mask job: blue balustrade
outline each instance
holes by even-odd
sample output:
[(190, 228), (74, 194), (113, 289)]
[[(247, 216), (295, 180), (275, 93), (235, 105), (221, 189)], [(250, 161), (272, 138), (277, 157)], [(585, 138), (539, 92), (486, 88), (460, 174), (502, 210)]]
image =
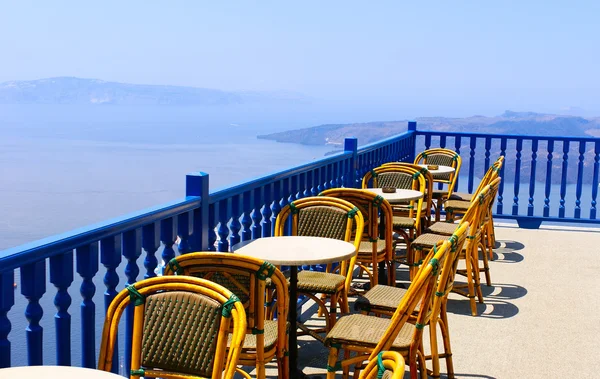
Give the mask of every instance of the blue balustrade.
[[(12, 335), (25, 332), (28, 364), (55, 363), (43, 361), (44, 331), (55, 335), (56, 365), (74, 364), (92, 368), (96, 366), (97, 350), (96, 332), (102, 327), (103, 319), (97, 318), (95, 296), (101, 262), (104, 282), (104, 310), (120, 289), (143, 278), (162, 274), (162, 265), (176, 255), (194, 251), (216, 250), (225, 252), (238, 242), (272, 235), (275, 221), (282, 207), (294, 200), (316, 195), (322, 190), (339, 186), (360, 187), (362, 176), (371, 169), (389, 161), (413, 162), (416, 152), (439, 146), (451, 147), (468, 157), (468, 170), (463, 169), (459, 185), (471, 192), (478, 186), (474, 178), (480, 178), (498, 155), (506, 155), (506, 163), (501, 174), (508, 187), (515, 190), (510, 214), (504, 214), (503, 203), (504, 183), (499, 190), (496, 217), (517, 219), (524, 227), (543, 220), (600, 223), (596, 216), (600, 159), (600, 140), (596, 138), (576, 138), (420, 131), (412, 121), (405, 133), (360, 147), (356, 138), (346, 138), (343, 152), (312, 162), (214, 191), (209, 191), (209, 176), (201, 172), (186, 176), (185, 198), (140, 212), (0, 252), (0, 367), (7, 367), (14, 363)], [(125, 311), (124, 349), (116, 349), (113, 368), (129, 372), (133, 314), (133, 307)], [(555, 143), (562, 144), (560, 194), (553, 193), (553, 155)], [(15, 331), (9, 318), (16, 305), (19, 309), (20, 316), (27, 319), (26, 331)], [(527, 212), (519, 206), (519, 190), (522, 183), (528, 186)], [(536, 172), (545, 169), (545, 191), (536, 191)], [(577, 169), (571, 169), (568, 157), (570, 143), (578, 147), (578, 157), (572, 160)], [(14, 280), (16, 268), (21, 272), (20, 288), (22, 296), (15, 298)], [(55, 309), (43, 309), (39, 299), (49, 296), (54, 299)], [(547, 150), (546, 164), (536, 168), (538, 149), (541, 155), (545, 145)], [(54, 315), (54, 323), (42, 323), (55, 330), (46, 331), (39, 325), (45, 315)], [(571, 198), (567, 190), (573, 182), (575, 186), (573, 213), (567, 212)], [(79, 317), (73, 317), (72, 301), (80, 306)], [(68, 293), (75, 280), (79, 287), (79, 294)], [(53, 286), (52, 293), (46, 295), (47, 279)], [(75, 358), (74, 349), (81, 358), (80, 362)], [(46, 278), (47, 261), (50, 275)], [(590, 204), (589, 217), (586, 208)]]

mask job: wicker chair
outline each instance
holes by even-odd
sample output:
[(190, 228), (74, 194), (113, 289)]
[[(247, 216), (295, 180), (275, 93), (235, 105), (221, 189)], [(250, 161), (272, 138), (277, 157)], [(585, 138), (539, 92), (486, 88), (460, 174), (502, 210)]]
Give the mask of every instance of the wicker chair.
[[(353, 242), (358, 252), (362, 238), (364, 226), (364, 220), (362, 214), (353, 204), (343, 200), (322, 197), (308, 197), (294, 201), (282, 208), (276, 219), (275, 236), (294, 235), (331, 238), (349, 242)], [(298, 325), (305, 333), (309, 333), (314, 337), (320, 339), (319, 332), (327, 332), (333, 327), (337, 318), (337, 306), (339, 305), (342, 313), (349, 313), (348, 296), (357, 255), (349, 259), (336, 265), (328, 265), (325, 272), (303, 270), (298, 273), (298, 293), (307, 296), (316, 302), (319, 307), (319, 315), (325, 315), (326, 325), (324, 329), (315, 329), (310, 331), (303, 325)], [(329, 297), (330, 311), (328, 311), (324, 301)], [(291, 299), (292, 304), (297, 299)], [(321, 297), (316, 296), (321, 293)]]
[[(487, 171), (473, 195), (471, 195), (462, 193), (458, 195), (462, 198), (461, 200), (455, 199), (452, 197), (444, 205), (447, 211), (447, 221), (453, 221), (457, 214), (464, 214), (468, 208), (473, 196), (475, 196), (487, 185), (498, 177), (504, 162), (504, 156), (500, 156), (492, 166)], [(495, 245), (495, 237), (493, 221), (493, 216), (490, 207), (490, 211), (486, 216), (486, 224), (485, 237), (487, 244), (489, 259), (493, 259), (493, 248)]]
[[(477, 297), (479, 302), (483, 304), (483, 297), (480, 286), (479, 272), (484, 272), (487, 279), (491, 285), (488, 260), (483, 240), (483, 233), (485, 229), (485, 215), (490, 206), (495, 196), (500, 179), (498, 178), (483, 189), (474, 200), (462, 219), (469, 222), (470, 226), (467, 246), (461, 253), (460, 257), (465, 259), (465, 269), (456, 272), (467, 277), (467, 285), (454, 286), (453, 291), (469, 298), (473, 317), (477, 315), (475, 297)], [(419, 236), (413, 243), (415, 252), (415, 256), (419, 257), (422, 250), (427, 250), (436, 244), (439, 240), (448, 237), (444, 235), (431, 233), (426, 233)], [(483, 268), (479, 269), (479, 261), (478, 252), (480, 248), (483, 253)], [(462, 291), (466, 287), (468, 292)]]
[(461, 167), (461, 157), (455, 151), (442, 148), (432, 148), (434, 149), (429, 149), (417, 155), (414, 162), (416, 164), (423, 164), (454, 167), (455, 171), (447, 174), (439, 174), (434, 176), (434, 181), (440, 183), (447, 184), (447, 189), (433, 189), (432, 198), (437, 201), (434, 205), (436, 211), (435, 214), (435, 220), (439, 222), (442, 204), (442, 203), (452, 195)]
[[(287, 345), (287, 314), (289, 298), (287, 282), (281, 271), (268, 262), (259, 259), (238, 254), (227, 254), (210, 252), (186, 253), (172, 259), (165, 268), (164, 275), (188, 275), (213, 281), (227, 288), (239, 298), (244, 306), (247, 319), (247, 331), (239, 361), (240, 364), (256, 366), (257, 371), (256, 378), (265, 378), (265, 364), (276, 357), (278, 366), (278, 378), (288, 378)], [(265, 313), (266, 283), (268, 280), (270, 289), (275, 290), (277, 297), (276, 307), (278, 316), (277, 320), (266, 320)]]
[(400, 379), (404, 378), (405, 364), (404, 358), (398, 352), (392, 351), (385, 351), (379, 353), (375, 359), (369, 361), (369, 362), (365, 368), (361, 373), (359, 379), (374, 379), (378, 378), (389, 379)]
[[(439, 377), (440, 373), (439, 364), (439, 357), (445, 358), (448, 375), (451, 379), (454, 375), (451, 351), (446, 307), (448, 295), (452, 290), (458, 262), (459, 255), (463, 248), (467, 235), (469, 223), (465, 221), (456, 226), (455, 232), (449, 239), (451, 247), (449, 258), (445, 262), (438, 280), (435, 296), (430, 304), (431, 308), (427, 321), (429, 326), (431, 350), (431, 356), (425, 358), (432, 359), (432, 377)], [(372, 313), (378, 315), (393, 315), (398, 304), (406, 294), (407, 289), (381, 285), (378, 285), (369, 291), (355, 302), (356, 309), (366, 314)], [(437, 325), (440, 325), (444, 348), (444, 354), (438, 355), (437, 333), (436, 333)], [(440, 240), (438, 245), (444, 241)], [(427, 256), (426, 260), (432, 258)]]
[[(353, 204), (360, 210), (363, 216), (365, 225), (362, 238), (357, 257), (357, 263), (360, 268), (369, 275), (370, 283), (370, 289), (379, 283), (378, 263), (383, 262), (387, 265), (388, 273), (388, 283), (395, 283), (395, 267), (393, 263), (394, 256), (394, 246), (392, 225), (393, 219), (393, 215), (391, 205), (382, 197), (367, 191), (357, 189), (341, 188), (337, 188), (321, 192), (319, 196), (326, 196), (345, 200)], [(372, 274), (369, 270), (370, 265), (372, 268)], [(378, 222), (381, 216), (382, 222)]]
[[(358, 372), (362, 367), (364, 360), (374, 360), (380, 352), (386, 350), (392, 350), (400, 352), (409, 364), (411, 377), (417, 378), (417, 365), (419, 365), (422, 377), (426, 377), (425, 359), (422, 346), (422, 333), (428, 317), (429, 309), (428, 305), (436, 287), (439, 266), (443, 265), (448, 256), (450, 245), (449, 241), (445, 241), (438, 247), (434, 248), (433, 257), (420, 268), (416, 275), (407, 292), (402, 298), (390, 319), (360, 314), (349, 315), (341, 317), (325, 338), (325, 345), (330, 348), (327, 369), (327, 379), (333, 379), (337, 370), (342, 369), (345, 379), (349, 374), (349, 366), (355, 364), (355, 370), (354, 377), (358, 377)], [(420, 303), (420, 308), (415, 324), (407, 323)], [(344, 359), (338, 363), (338, 352), (344, 349)], [(354, 356), (350, 356), (351, 352), (355, 352)]]
[(366, 173), (363, 178), (362, 185), (363, 189), (373, 188), (392, 187), (400, 189), (410, 189), (422, 192), (424, 197), (416, 201), (411, 201), (403, 207), (393, 206), (394, 213), (393, 222), (393, 230), (401, 236), (406, 245), (406, 256), (396, 256), (395, 260), (403, 264), (408, 264), (410, 271), (411, 279), (416, 271), (411, 244), (413, 239), (421, 233), (423, 205), (426, 189), (426, 184), (424, 176), (419, 169), (407, 166), (392, 166), (388, 167), (380, 166)]
[[(242, 304), (234, 294), (222, 286), (207, 280), (185, 276), (162, 276), (139, 281), (118, 293), (108, 308), (104, 325), (98, 365), (99, 370), (110, 371), (113, 363), (112, 359), (117, 337), (119, 320), (129, 304), (135, 304), (134, 312), (130, 378), (148, 377), (175, 378), (232, 378), (236, 371), (249, 376), (236, 368), (246, 329), (246, 315)], [(228, 337), (230, 346), (227, 351)]]

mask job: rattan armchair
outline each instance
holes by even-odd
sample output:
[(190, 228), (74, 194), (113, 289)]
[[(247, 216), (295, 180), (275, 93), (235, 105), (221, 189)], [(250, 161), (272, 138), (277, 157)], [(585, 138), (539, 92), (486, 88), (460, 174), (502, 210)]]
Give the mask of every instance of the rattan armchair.
[(397, 165), (387, 167), (383, 166), (378, 167), (366, 173), (363, 178), (362, 185), (362, 189), (375, 188), (391, 187), (399, 189), (411, 189), (423, 193), (423, 197), (417, 200), (413, 200), (402, 206), (393, 206), (394, 213), (393, 222), (393, 230), (401, 236), (406, 245), (406, 256), (395, 256), (397, 262), (409, 265), (411, 279), (416, 271), (412, 245), (412, 240), (421, 233), (423, 220), (422, 216), (423, 212), (423, 204), (427, 187), (426, 186), (425, 178), (421, 170), (408, 166), (401, 166)]
[(134, 312), (130, 378), (148, 377), (175, 378), (233, 378), (242, 347), (246, 328), (246, 317), (243, 305), (233, 293), (220, 285), (207, 280), (186, 276), (162, 276), (139, 281), (118, 293), (109, 306), (103, 328), (98, 366), (99, 370), (110, 371), (113, 364), (112, 359), (117, 337), (119, 321), (124, 311), (130, 304), (134, 305)]
[[(341, 240), (354, 243), (357, 252), (363, 236), (364, 220), (361, 211), (351, 203), (340, 199), (334, 199), (321, 196), (319, 197), (308, 197), (294, 201), (282, 208), (276, 219), (275, 236), (291, 235), (321, 237)], [(325, 315), (326, 328), (312, 330), (310, 334), (319, 339), (318, 333), (330, 330), (336, 322), (338, 303), (342, 313), (349, 313), (348, 295), (357, 256), (353, 255), (350, 259), (340, 262), (336, 265), (328, 264), (325, 272), (304, 270), (298, 273), (298, 293), (307, 296), (316, 302), (319, 307), (319, 313)], [(325, 302), (329, 297), (330, 309), (328, 312)], [(304, 332), (309, 331), (300, 325)], [(291, 299), (291, 303), (295, 303), (296, 299)]]
[(446, 166), (454, 168), (454, 172), (446, 174), (438, 174), (434, 176), (434, 182), (441, 183), (448, 186), (444, 189), (433, 189), (431, 197), (437, 202), (434, 205), (436, 212), (436, 221), (440, 221), (440, 216), (442, 203), (452, 195), (458, 178), (461, 166), (461, 158), (459, 154), (452, 150), (441, 148), (433, 148), (420, 153), (415, 159), (414, 164), (420, 164)]
[[(445, 358), (448, 377), (454, 377), (454, 373), (447, 317), (447, 298), (453, 287), (454, 279), (457, 269), (459, 255), (463, 248), (467, 235), (469, 223), (465, 221), (456, 226), (456, 230), (448, 240), (451, 244), (449, 257), (445, 262), (439, 274), (435, 295), (430, 304), (431, 310), (426, 321), (429, 327), (431, 351), (431, 356), (425, 358), (432, 359), (432, 377), (440, 377), (439, 358)], [(397, 305), (407, 293), (407, 289), (382, 285), (378, 285), (369, 291), (355, 302), (355, 308), (365, 314), (386, 315), (390, 316), (394, 314)], [(444, 353), (440, 355), (437, 340), (437, 325), (439, 325), (443, 339)], [(427, 256), (426, 261), (432, 258)], [(440, 239), (439, 244), (444, 241)]]
[[(364, 219), (363, 237), (359, 247), (357, 258), (357, 264), (362, 270), (368, 274), (371, 288), (378, 284), (379, 280), (378, 264), (385, 261), (388, 271), (388, 283), (395, 283), (395, 267), (393, 263), (395, 246), (394, 246), (392, 225), (393, 221), (393, 215), (391, 205), (382, 197), (376, 194), (370, 192), (357, 189), (343, 188), (336, 188), (321, 192), (319, 196), (326, 196), (341, 199), (350, 202), (360, 210)], [(371, 266), (372, 272), (368, 268)]]
[(375, 359), (370, 360), (366, 367), (361, 373), (359, 379), (377, 379), (381, 378), (386, 379), (401, 379), (404, 377), (405, 369), (405, 361), (400, 353), (393, 351), (385, 351), (379, 353)]
[[(199, 252), (181, 255), (172, 259), (165, 268), (164, 275), (188, 275), (213, 281), (227, 288), (239, 298), (244, 306), (247, 318), (247, 330), (241, 354), (239, 360), (240, 364), (256, 366), (257, 371), (256, 378), (265, 378), (265, 364), (276, 357), (278, 368), (278, 378), (288, 378), (287, 337), (287, 315), (289, 299), (287, 281), (281, 271), (268, 262), (256, 258), (238, 254), (227, 254), (211, 252)], [(268, 280), (270, 290), (274, 290), (277, 300), (275, 304), (278, 316), (276, 320), (266, 319), (265, 314), (266, 284)]]
[[(426, 376), (425, 358), (422, 345), (422, 333), (428, 317), (429, 311), (428, 305), (435, 289), (439, 268), (445, 264), (451, 244), (445, 240), (440, 246), (433, 249), (433, 257), (422, 266), (417, 273), (407, 292), (402, 298), (394, 313), (390, 319), (361, 314), (354, 314), (341, 317), (325, 338), (325, 345), (330, 348), (327, 369), (327, 379), (334, 379), (336, 371), (342, 369), (345, 379), (349, 374), (349, 366), (354, 364), (356, 378), (365, 360), (374, 360), (381, 351), (390, 350), (397, 351), (402, 354), (409, 365), (411, 377), (417, 378), (417, 364), (422, 376)], [(420, 308), (414, 325), (408, 322), (419, 304)], [(338, 361), (339, 350), (344, 350), (344, 357), (343, 361)]]

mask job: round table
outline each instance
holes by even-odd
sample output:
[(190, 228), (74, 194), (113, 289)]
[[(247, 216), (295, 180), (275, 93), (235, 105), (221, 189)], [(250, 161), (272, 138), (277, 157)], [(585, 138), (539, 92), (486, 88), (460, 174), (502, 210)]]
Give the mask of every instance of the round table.
[(449, 174), (455, 172), (455, 168), (454, 167), (438, 165), (438, 169), (434, 170), (433, 169), (429, 169), (427, 164), (420, 164), (419, 166), (426, 168), (432, 175), (434, 179), (441, 176), (442, 175)]
[(23, 367), (16, 367), (0, 369), (0, 378), (5, 379), (79, 379), (83, 378), (88, 379), (123, 379), (123, 377), (113, 373), (94, 369), (66, 366), (25, 366)]
[(379, 195), (385, 199), (392, 204), (396, 203), (400, 203), (414, 200), (418, 200), (424, 196), (422, 192), (414, 190), (404, 189), (396, 189), (396, 192), (392, 193), (387, 193), (383, 192), (381, 188), (368, 188), (363, 190), (365, 190)]
[[(297, 299), (297, 281), (298, 266), (305, 265), (324, 264), (337, 262), (349, 259), (356, 254), (355, 246), (351, 243), (339, 240), (319, 237), (289, 236), (266, 237), (233, 245), (232, 250), (238, 254), (242, 254), (265, 260), (275, 265), (281, 265), (290, 266), (290, 299)], [(289, 336), (290, 353), (289, 358), (290, 378), (304, 377), (303, 373), (297, 368), (297, 329), (291, 326)], [(297, 306), (290, 306), (289, 313), (290, 324), (295, 325), (297, 317)]]

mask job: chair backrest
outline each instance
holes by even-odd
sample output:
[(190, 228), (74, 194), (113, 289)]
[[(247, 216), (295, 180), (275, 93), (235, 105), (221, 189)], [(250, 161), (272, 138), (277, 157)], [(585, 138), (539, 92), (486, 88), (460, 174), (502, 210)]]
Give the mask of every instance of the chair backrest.
[(386, 256), (391, 259), (393, 252), (393, 213), (392, 208), (389, 202), (379, 195), (364, 190), (347, 188), (337, 188), (322, 191), (318, 196), (326, 196), (335, 199), (341, 199), (351, 203), (359, 209), (364, 219), (363, 240), (368, 240), (372, 242), (373, 254), (377, 255), (377, 241), (380, 235), (380, 226), (379, 219), (382, 219), (385, 226), (384, 237), (386, 245)]
[[(447, 240), (431, 249), (430, 253), (431, 259), (422, 265), (409, 287), (391, 318), (390, 324), (380, 341), (371, 353), (369, 360), (376, 359), (377, 355), (382, 351), (389, 350), (398, 334), (416, 308), (417, 304), (421, 304), (417, 318), (415, 331), (410, 348), (414, 354), (421, 341), (423, 329), (429, 316), (431, 300), (432, 295), (438, 280), (439, 268), (444, 266), (446, 260), (450, 249), (450, 242)], [(364, 333), (368, 333), (367, 329)]]
[(389, 379), (400, 379), (404, 377), (405, 371), (405, 361), (402, 355), (395, 351), (383, 351), (378, 354), (376, 358), (369, 361), (367, 365), (361, 373), (358, 379), (374, 379), (378, 378)]
[[(108, 308), (104, 325), (98, 365), (98, 370), (111, 371), (113, 353), (115, 348), (119, 321), (124, 311), (131, 302), (135, 305), (134, 312), (130, 378), (149, 377), (161, 377), (176, 374), (192, 377), (227, 378), (233, 377), (246, 333), (246, 318), (243, 306), (239, 300), (232, 292), (217, 284), (207, 280), (186, 276), (162, 276), (139, 281), (118, 293)], [(230, 339), (229, 349), (227, 349), (229, 335)]]
[[(240, 254), (227, 254), (212, 252), (198, 252), (180, 255), (172, 259), (165, 268), (164, 275), (186, 275), (198, 277), (218, 283), (234, 293), (241, 301), (245, 308), (248, 332), (257, 336), (257, 351), (264, 351), (264, 333), (266, 286), (266, 279), (270, 278), (272, 287), (277, 291), (277, 298), (276, 307), (278, 314), (278, 341), (285, 341), (286, 337), (285, 333), (289, 298), (287, 281), (282, 272), (269, 262)], [(286, 344), (279, 344), (280, 348)]]
[(442, 148), (433, 148), (420, 153), (416, 156), (414, 163), (417, 164), (423, 164), (454, 167), (455, 171), (451, 173), (436, 175), (434, 181), (448, 184), (448, 198), (452, 193), (459, 175), (462, 162), (460, 155), (453, 150)]
[[(296, 200), (282, 208), (276, 219), (275, 236), (286, 236), (286, 226), (291, 226), (291, 235), (307, 236), (331, 238), (353, 243), (357, 253), (362, 238), (364, 227), (364, 219), (359, 209), (349, 202), (339, 199), (335, 199), (322, 196), (318, 197), (309, 197)], [(346, 291), (349, 291), (356, 258), (356, 253), (350, 259), (340, 262), (340, 274), (346, 277), (345, 285)]]
[(390, 162), (382, 165), (381, 167), (409, 167), (419, 171), (424, 176), (426, 189), (424, 200), (426, 204), (425, 210), (426, 214), (424, 215), (427, 219), (431, 218), (432, 201), (433, 185), (434, 181), (433, 177), (427, 168), (412, 163), (400, 162)]
[(504, 162), (504, 156), (500, 156), (494, 163), (493, 165), (489, 167), (484, 176), (480, 182), (474, 194), (477, 195), (481, 189), (493, 181), (499, 174)]
[(373, 169), (365, 174), (363, 178), (362, 185), (363, 189), (373, 188), (392, 187), (399, 189), (412, 189), (423, 193), (423, 197), (417, 200), (411, 200), (408, 204), (409, 211), (408, 217), (415, 218), (415, 229), (420, 230), (423, 205), (424, 198), (427, 190), (424, 173), (421, 172), (421, 167), (417, 168), (406, 165), (396, 165), (394, 166), (381, 166)]

